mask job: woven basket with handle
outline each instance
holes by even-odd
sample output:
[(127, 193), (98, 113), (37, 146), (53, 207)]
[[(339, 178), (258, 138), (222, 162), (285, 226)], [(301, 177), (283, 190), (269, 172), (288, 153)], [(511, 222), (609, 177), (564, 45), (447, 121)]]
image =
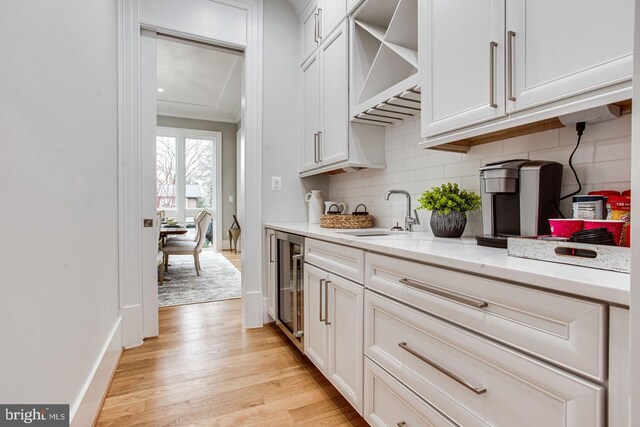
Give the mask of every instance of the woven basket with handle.
[[(374, 224), (373, 217), (366, 212), (366, 206), (362, 205), (358, 206), (353, 214), (341, 214), (338, 212), (332, 213), (331, 210), (336, 205), (332, 205), (327, 214), (321, 215), (320, 226), (323, 228), (346, 229), (365, 228), (371, 228)], [(364, 212), (358, 212), (358, 207), (363, 206), (365, 210)]]

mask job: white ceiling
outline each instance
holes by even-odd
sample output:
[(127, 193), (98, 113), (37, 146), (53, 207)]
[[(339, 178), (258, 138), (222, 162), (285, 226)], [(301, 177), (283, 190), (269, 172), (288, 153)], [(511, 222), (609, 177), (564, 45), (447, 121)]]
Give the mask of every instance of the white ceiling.
[(204, 46), (159, 38), (157, 44), (158, 86), (163, 92), (158, 91), (158, 114), (179, 117), (228, 122), (237, 122), (240, 118), (242, 91), (242, 70), (243, 56)]
[(309, 4), (310, 0), (287, 0), (291, 5), (295, 11), (297, 16), (300, 16), (308, 4)]

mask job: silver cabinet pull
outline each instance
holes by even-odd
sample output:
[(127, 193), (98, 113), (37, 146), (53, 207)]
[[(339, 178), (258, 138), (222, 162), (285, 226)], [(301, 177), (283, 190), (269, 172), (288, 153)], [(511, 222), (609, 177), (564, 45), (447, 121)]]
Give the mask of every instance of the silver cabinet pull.
[(508, 100), (513, 101), (517, 100), (513, 93), (514, 92), (513, 88), (514, 66), (513, 62), (514, 58), (513, 51), (513, 43), (515, 39), (516, 33), (512, 31), (508, 31), (507, 34), (507, 80), (508, 96)]
[(325, 283), (325, 325), (331, 325), (331, 322), (328, 321), (328, 314), (329, 294), (329, 287), (328, 285), (332, 282), (328, 280)]
[(319, 24), (318, 14), (319, 14), (317, 9), (316, 12), (314, 14), (314, 39), (315, 43), (317, 43), (319, 39), (319, 29), (318, 22)]
[(464, 380), (448, 370), (432, 361), (409, 347), (406, 342), (402, 342), (397, 344), (401, 348), (414, 356), (424, 362), (441, 372), (473, 392), (478, 395), (482, 394), (486, 392), (486, 388), (482, 387), (477, 387)]
[(319, 288), (319, 322), (325, 322), (326, 324), (326, 318), (323, 319), (322, 299), (322, 291), (323, 283), (327, 283), (325, 279), (320, 279)]
[(410, 287), (423, 291), (454, 301), (480, 309), (488, 307), (488, 303), (484, 301), (469, 297), (463, 295), (453, 291), (449, 291), (439, 287), (416, 281), (406, 278), (402, 278), (399, 282)]
[(269, 248), (270, 256), (270, 262), (275, 262), (274, 255), (274, 234), (270, 234), (270, 250)]
[(318, 154), (317, 155), (319, 164), (322, 160), (322, 154), (321, 150), (322, 138), (322, 133), (320, 130), (318, 133), (318, 139), (317, 150)]
[(317, 137), (317, 133), (314, 133), (314, 163), (316, 163), (318, 162), (317, 157), (317, 148), (318, 144)]
[(498, 106), (495, 101), (495, 51), (498, 45), (497, 42), (491, 41), (490, 44), (490, 80), (489, 84), (490, 98), (490, 107), (497, 108)]
[(318, 39), (321, 41), (323, 38), (321, 22), (322, 22), (322, 9), (320, 8), (318, 8), (316, 14), (317, 12), (317, 19), (318, 35)]

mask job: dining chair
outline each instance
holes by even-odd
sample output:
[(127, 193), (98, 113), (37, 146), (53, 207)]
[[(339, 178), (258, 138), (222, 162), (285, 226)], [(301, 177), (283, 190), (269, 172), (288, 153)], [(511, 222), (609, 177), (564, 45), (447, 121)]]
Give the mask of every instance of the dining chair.
[(198, 222), (202, 215), (203, 215), (208, 212), (204, 210), (202, 210), (198, 212), (194, 218), (194, 223), (196, 227), (196, 233), (194, 237), (188, 236), (174, 236), (166, 237), (165, 239), (165, 243), (168, 243), (172, 241), (197, 241), (199, 236), (199, 230), (197, 226)]
[(208, 212), (204, 211), (196, 223), (196, 235), (197, 237), (195, 241), (185, 240), (176, 240), (166, 242), (162, 249), (164, 256), (164, 267), (166, 272), (168, 268), (169, 258), (170, 255), (192, 255), (194, 258), (194, 263), (197, 275), (199, 276), (201, 270), (199, 256), (203, 247), (206, 235), (206, 230), (213, 216)]
[(159, 282), (161, 286), (163, 286), (164, 278), (164, 254), (162, 250), (162, 242), (160, 233), (163, 214), (159, 211), (156, 216), (157, 240), (158, 249), (157, 258), (157, 265), (159, 277)]

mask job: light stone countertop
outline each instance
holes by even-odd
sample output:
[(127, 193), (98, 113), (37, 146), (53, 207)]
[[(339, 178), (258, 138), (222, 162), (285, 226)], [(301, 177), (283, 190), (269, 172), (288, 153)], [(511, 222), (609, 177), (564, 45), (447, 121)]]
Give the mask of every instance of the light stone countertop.
[(341, 230), (325, 229), (316, 224), (298, 223), (267, 223), (264, 227), (316, 239), (363, 249), (369, 251), (416, 261), (504, 280), (526, 284), (624, 306), (629, 306), (630, 282), (629, 274), (507, 256), (507, 250), (478, 246), (474, 238), (437, 238), (424, 232), (399, 233), (383, 236), (358, 237), (341, 234), (350, 230)]

